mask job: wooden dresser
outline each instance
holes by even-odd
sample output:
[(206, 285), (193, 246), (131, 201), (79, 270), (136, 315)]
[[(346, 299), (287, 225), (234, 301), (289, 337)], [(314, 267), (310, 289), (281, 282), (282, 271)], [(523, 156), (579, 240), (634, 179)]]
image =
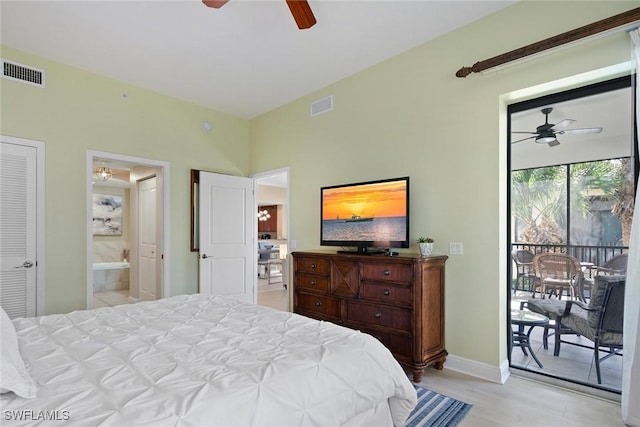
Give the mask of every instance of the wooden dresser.
[(446, 255), (423, 258), (416, 256), (369, 256), (353, 254), (338, 254), (330, 252), (293, 252), (293, 270), (294, 312), (320, 320), (326, 320), (370, 334), (379, 339), (393, 354), (400, 363), (411, 368), (414, 382), (420, 382), (424, 367), (433, 364), (438, 369), (442, 369), (447, 355), (444, 345), (444, 292)]

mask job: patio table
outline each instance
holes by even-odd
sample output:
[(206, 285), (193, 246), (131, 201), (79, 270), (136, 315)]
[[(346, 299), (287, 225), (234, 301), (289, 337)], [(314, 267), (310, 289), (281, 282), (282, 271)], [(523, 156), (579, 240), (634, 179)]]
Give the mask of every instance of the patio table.
[[(542, 364), (535, 354), (531, 347), (530, 340), (530, 336), (532, 331), (535, 326), (547, 326), (549, 322), (549, 318), (543, 315), (526, 310), (519, 310), (511, 309), (511, 321), (512, 325), (517, 326), (516, 330), (512, 330), (511, 348), (509, 349), (512, 351), (514, 346), (518, 345), (526, 356), (528, 349), (532, 357), (540, 368), (544, 368)], [(528, 331), (525, 332), (525, 327), (529, 327)]]

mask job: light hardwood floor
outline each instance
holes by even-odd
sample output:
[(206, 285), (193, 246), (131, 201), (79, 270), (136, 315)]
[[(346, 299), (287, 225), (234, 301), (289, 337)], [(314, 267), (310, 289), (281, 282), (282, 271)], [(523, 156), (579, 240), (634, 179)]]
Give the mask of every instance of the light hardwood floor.
[(510, 426), (539, 427), (568, 426), (585, 427), (624, 427), (621, 417), (621, 409), (619, 403), (545, 384), (512, 374), (504, 384), (493, 383), (446, 369), (446, 363), (442, 372), (430, 367), (425, 370), (420, 386), (474, 405), (460, 424), (460, 427), (490, 427)]

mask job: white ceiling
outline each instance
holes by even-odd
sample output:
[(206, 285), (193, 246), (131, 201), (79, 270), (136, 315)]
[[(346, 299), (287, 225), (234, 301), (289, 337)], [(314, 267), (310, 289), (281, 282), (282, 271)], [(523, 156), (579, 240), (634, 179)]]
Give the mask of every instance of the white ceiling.
[(240, 117), (251, 118), (271, 110), (516, 2), (514, 1), (416, 0), (412, 1), (316, 0), (309, 1), (318, 23), (309, 30), (298, 30), (284, 0), (232, 0), (220, 9), (207, 8), (198, 0), (167, 1), (159, 0), (133, 1), (57, 1), (1, 0), (0, 4), (1, 44)]

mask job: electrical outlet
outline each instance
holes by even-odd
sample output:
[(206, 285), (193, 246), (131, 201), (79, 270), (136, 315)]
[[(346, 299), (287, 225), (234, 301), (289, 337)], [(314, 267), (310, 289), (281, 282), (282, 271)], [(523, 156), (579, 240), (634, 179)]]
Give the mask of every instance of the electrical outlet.
[(462, 255), (463, 253), (463, 243), (461, 242), (450, 242), (450, 254), (453, 255)]

